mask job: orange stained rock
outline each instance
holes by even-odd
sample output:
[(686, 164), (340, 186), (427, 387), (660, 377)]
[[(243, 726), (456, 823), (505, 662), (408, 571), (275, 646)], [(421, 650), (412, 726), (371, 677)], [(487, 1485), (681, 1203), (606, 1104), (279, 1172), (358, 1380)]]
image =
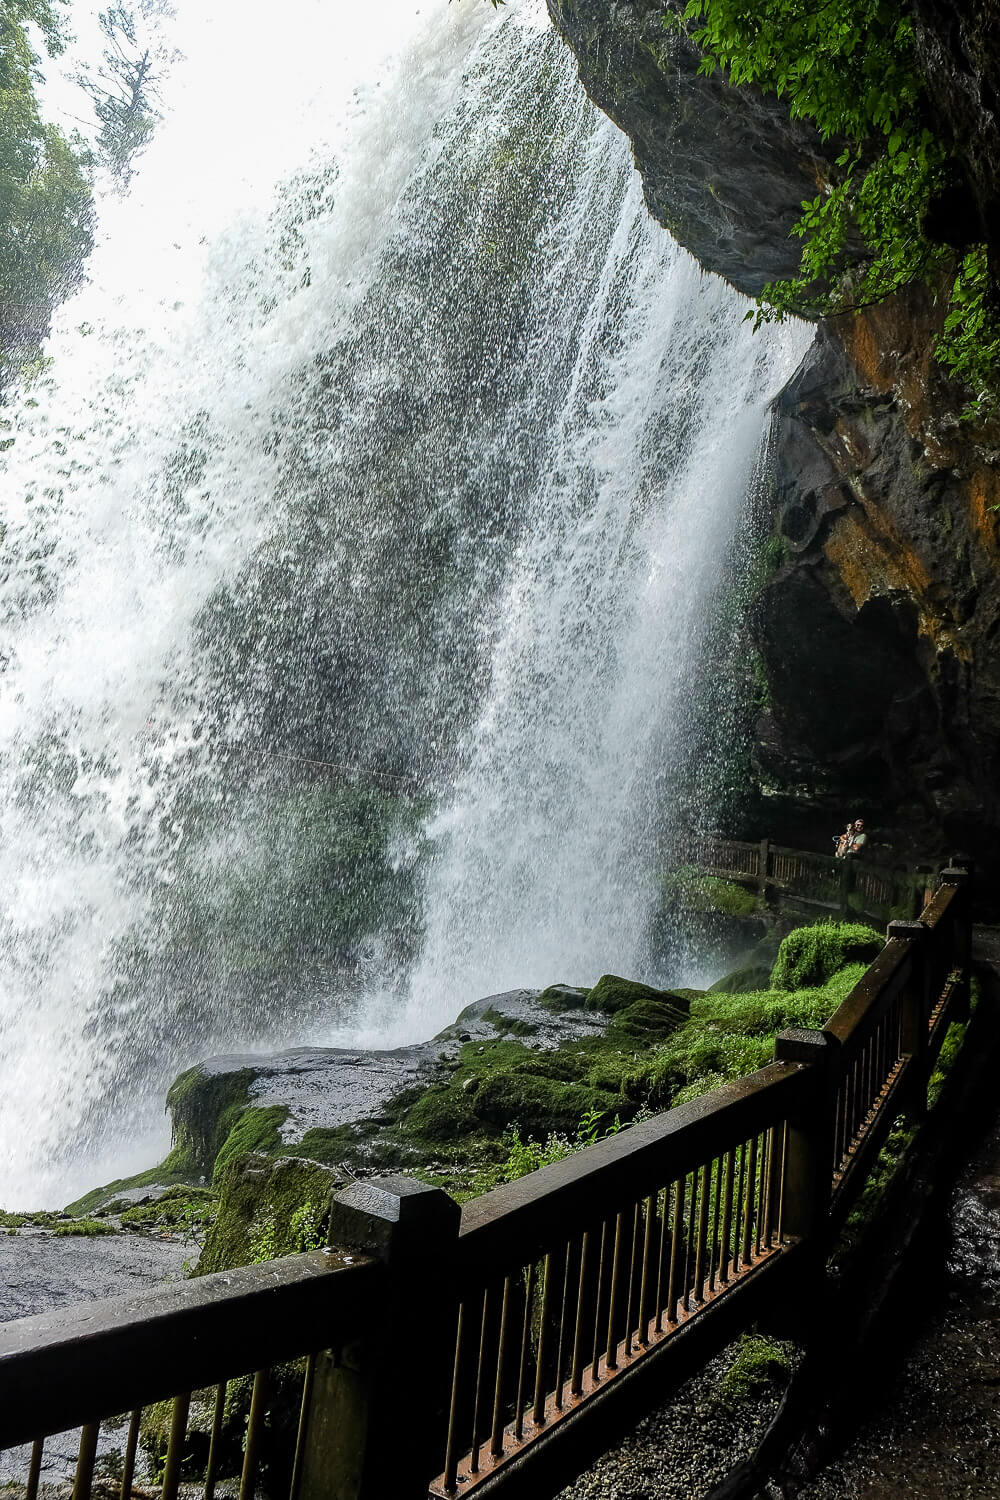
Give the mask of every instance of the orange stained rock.
[(991, 469), (978, 469), (971, 476), (968, 487), (970, 514), (976, 537), (993, 561), (1000, 560), (1000, 491), (1000, 473)]
[(890, 593), (905, 592), (917, 605), (919, 630), (940, 651), (949, 649), (962, 659), (969, 659), (969, 649), (936, 607), (931, 596), (931, 579), (926, 568), (913, 549), (906, 545), (890, 517), (884, 511), (866, 504), (862, 510), (852, 509), (836, 517), (831, 526), (824, 547), (825, 554), (843, 581), (859, 609), (870, 599)]

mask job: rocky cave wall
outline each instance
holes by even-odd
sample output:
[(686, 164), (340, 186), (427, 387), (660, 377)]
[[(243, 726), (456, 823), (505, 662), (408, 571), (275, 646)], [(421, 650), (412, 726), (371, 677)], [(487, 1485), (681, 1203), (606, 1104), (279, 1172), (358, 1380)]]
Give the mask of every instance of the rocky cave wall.
[[(933, 360), (933, 344), (943, 313), (926, 287), (915, 287), (875, 308), (822, 323), (805, 362), (775, 403), (771, 521), (785, 558), (760, 588), (751, 608), (751, 638), (767, 678), (767, 705), (756, 723), (754, 760), (763, 800), (758, 815), (771, 832), (825, 844), (831, 823), (847, 810), (867, 813), (886, 842), (909, 853), (944, 854), (955, 844), (992, 861), (1000, 815), (997, 780), (1000, 739), (1000, 586), (1000, 453), (957, 419), (962, 400)], [(797, 269), (798, 241), (789, 236), (802, 200), (824, 180), (832, 152), (807, 125), (791, 122), (779, 100), (697, 73), (698, 48), (662, 25), (666, 11), (683, 9), (679, 0), (547, 0), (553, 21), (576, 55), (587, 93), (629, 134), (651, 212), (706, 267), (749, 295)], [(952, 8), (921, 0), (921, 50), (932, 98), (941, 97), (940, 131), (979, 164), (973, 185), (984, 223), (989, 223), (995, 179), (982, 163), (1000, 159), (994, 100), (1000, 45)]]

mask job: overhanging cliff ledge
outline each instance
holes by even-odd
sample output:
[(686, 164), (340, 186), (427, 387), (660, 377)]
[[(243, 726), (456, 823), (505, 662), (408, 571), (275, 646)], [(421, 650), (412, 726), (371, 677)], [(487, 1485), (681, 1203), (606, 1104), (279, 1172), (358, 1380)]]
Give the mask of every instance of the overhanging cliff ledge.
[[(755, 725), (755, 764), (771, 824), (785, 816), (799, 834), (841, 812), (845, 803), (871, 809), (894, 840), (928, 847), (960, 844), (988, 859), (1000, 824), (1000, 654), (996, 650), (1000, 621), (1000, 433), (959, 421), (963, 399), (932, 356), (943, 313), (930, 288), (916, 285), (868, 310), (823, 322), (804, 364), (776, 402), (771, 520), (784, 559), (759, 590), (752, 609), (752, 632), (766, 679), (766, 706)], [(750, 296), (797, 269), (800, 242), (790, 234), (802, 201), (827, 179), (832, 152), (808, 125), (791, 121), (780, 99), (698, 72), (699, 48), (662, 23), (681, 0), (547, 0), (553, 21), (575, 54), (587, 93), (630, 137), (651, 213), (704, 265)], [(941, 132), (960, 162), (968, 158), (969, 187), (985, 226), (995, 226), (1000, 135), (993, 110), (1000, 59), (998, 34), (954, 15), (949, 7), (919, 5), (920, 53)]]

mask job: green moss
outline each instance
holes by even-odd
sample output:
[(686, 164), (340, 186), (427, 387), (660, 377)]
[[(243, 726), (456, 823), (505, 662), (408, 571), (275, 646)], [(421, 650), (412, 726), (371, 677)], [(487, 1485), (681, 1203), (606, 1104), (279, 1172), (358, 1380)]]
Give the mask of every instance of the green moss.
[(257, 1155), (243, 1155), (220, 1168), (218, 1211), (209, 1229), (197, 1268), (198, 1275), (280, 1257), (323, 1243), (331, 1195), (344, 1179), (324, 1165), (298, 1157), (273, 1158)]
[(510, 1017), (490, 1007), (484, 1013), (482, 1019), (488, 1022), (500, 1035), (527, 1036), (532, 1036), (538, 1033), (538, 1026), (522, 1019)]
[(639, 1002), (655, 1001), (678, 1004), (683, 1010), (685, 1000), (699, 991), (658, 989), (641, 982), (630, 980), (611, 974), (604, 974), (586, 995), (585, 1005), (588, 1010), (599, 1010), (611, 1015), (628, 1008)]
[(862, 976), (866, 967), (860, 963), (846, 966), (821, 987), (788, 991), (771, 989), (743, 994), (708, 993), (692, 1000), (690, 1019), (649, 1057), (641, 1059), (623, 1083), (624, 1092), (657, 1110), (703, 1094), (723, 1081), (750, 1073), (772, 1061), (776, 1033), (790, 1027), (820, 1028)]
[[(243, 1108), (235, 1119), (215, 1158), (213, 1172), (213, 1181), (218, 1182), (226, 1167), (239, 1158), (250, 1153), (274, 1153), (281, 1149), (280, 1128), (288, 1117), (289, 1109), (285, 1106), (271, 1106), (262, 1108)], [(223, 1123), (233, 1112), (229, 1109), (223, 1117)]]
[(51, 1232), (57, 1236), (70, 1236), (95, 1237), (117, 1233), (115, 1226), (104, 1220), (81, 1218), (55, 1225)]
[(690, 1014), (690, 1000), (685, 1002), (675, 999), (667, 1001), (650, 998), (637, 1001), (616, 1013), (609, 1024), (606, 1035), (610, 1038), (622, 1037), (644, 1042), (665, 1037), (686, 1023)]
[(0, 1211), (0, 1229), (5, 1229), (12, 1233), (23, 1227), (54, 1228), (57, 1224), (64, 1221), (61, 1215), (46, 1211), (19, 1213), (12, 1213)]
[(793, 1345), (757, 1335), (744, 1334), (739, 1341), (735, 1358), (719, 1384), (718, 1395), (724, 1403), (731, 1406), (741, 1405), (758, 1399), (764, 1394), (786, 1384), (791, 1374)]
[(476, 1090), (474, 1101), (475, 1114), (479, 1121), (501, 1132), (512, 1125), (524, 1123), (533, 1135), (548, 1135), (553, 1132), (573, 1130), (583, 1114), (594, 1109), (610, 1120), (615, 1113), (616, 1101), (612, 1095), (581, 1083), (571, 1083), (509, 1071), (499, 1070), (484, 1079)]
[(866, 925), (828, 921), (796, 929), (787, 935), (781, 944), (771, 977), (771, 984), (774, 989), (790, 990), (823, 984), (846, 965), (857, 961), (872, 962), (884, 945), (883, 937)]
[(196, 1175), (210, 1176), (221, 1151), (250, 1104), (250, 1087), (256, 1075), (253, 1069), (211, 1074), (197, 1067), (184, 1072), (175, 1080), (167, 1094), (167, 1106), (173, 1116), (174, 1152), (190, 1164)]
[(478, 1127), (479, 1122), (468, 1093), (455, 1089), (448, 1085), (436, 1085), (427, 1089), (408, 1113), (406, 1119), (406, 1134), (435, 1143), (451, 1141), (473, 1133)]
[(135, 1205), (124, 1209), (120, 1221), (123, 1227), (139, 1230), (159, 1228), (184, 1229), (192, 1233), (200, 1232), (214, 1221), (219, 1196), (213, 1190), (204, 1188), (173, 1187), (152, 1203)]
[(738, 994), (752, 992), (768, 988), (770, 983), (770, 966), (750, 964), (727, 975), (712, 985), (708, 990), (708, 994)]
[(537, 998), (536, 1004), (552, 1013), (561, 1013), (572, 1010), (584, 1008), (588, 991), (584, 989), (563, 983), (559, 983), (548, 986)]
[(703, 914), (715, 914), (739, 918), (752, 917), (760, 912), (760, 895), (736, 882), (699, 874), (693, 866), (683, 866), (677, 869), (665, 872), (660, 877), (664, 911)]
[(98, 1211), (115, 1196), (132, 1190), (165, 1185), (189, 1185), (201, 1175), (194, 1167), (183, 1150), (172, 1150), (161, 1164), (128, 1178), (115, 1180), (110, 1183), (92, 1190), (66, 1206), (66, 1213), (78, 1216), (90, 1215)]

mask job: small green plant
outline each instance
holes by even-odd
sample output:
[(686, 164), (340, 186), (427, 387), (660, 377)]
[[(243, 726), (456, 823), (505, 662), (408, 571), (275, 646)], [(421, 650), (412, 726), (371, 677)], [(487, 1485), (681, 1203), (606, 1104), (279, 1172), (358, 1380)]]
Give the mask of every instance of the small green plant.
[(63, 1237), (71, 1236), (92, 1237), (111, 1235), (117, 1232), (115, 1226), (103, 1220), (89, 1219), (79, 1219), (55, 1225), (52, 1230), (53, 1235)]
[(326, 1211), (323, 1203), (307, 1200), (297, 1207), (288, 1218), (284, 1232), (282, 1232), (275, 1209), (269, 1208), (249, 1236), (249, 1264), (263, 1263), (287, 1254), (296, 1254), (322, 1247), (325, 1242), (324, 1229)]
[(740, 1338), (734, 1360), (719, 1384), (719, 1396), (723, 1403), (730, 1406), (740, 1405), (757, 1398), (767, 1391), (782, 1385), (787, 1381), (792, 1369), (793, 1345), (758, 1335), (745, 1334)]
[(935, 207), (963, 176), (929, 126), (924, 77), (916, 54), (914, 18), (899, 0), (767, 0), (690, 0), (682, 14), (664, 17), (666, 28), (684, 27), (704, 51), (700, 72), (725, 71), (733, 85), (755, 84), (785, 100), (791, 117), (813, 122), (823, 139), (844, 142), (817, 194), (804, 202), (794, 233), (803, 241), (798, 275), (766, 286), (749, 317), (759, 324), (793, 315), (834, 315), (864, 309), (916, 281), (925, 281), (935, 298), (943, 281), (949, 307), (935, 351), (944, 368), (968, 389), (964, 419), (994, 416), (1000, 409), (1000, 321), (984, 243), (966, 244), (957, 272), (946, 241), (956, 233), (952, 223), (928, 226), (942, 215)]

